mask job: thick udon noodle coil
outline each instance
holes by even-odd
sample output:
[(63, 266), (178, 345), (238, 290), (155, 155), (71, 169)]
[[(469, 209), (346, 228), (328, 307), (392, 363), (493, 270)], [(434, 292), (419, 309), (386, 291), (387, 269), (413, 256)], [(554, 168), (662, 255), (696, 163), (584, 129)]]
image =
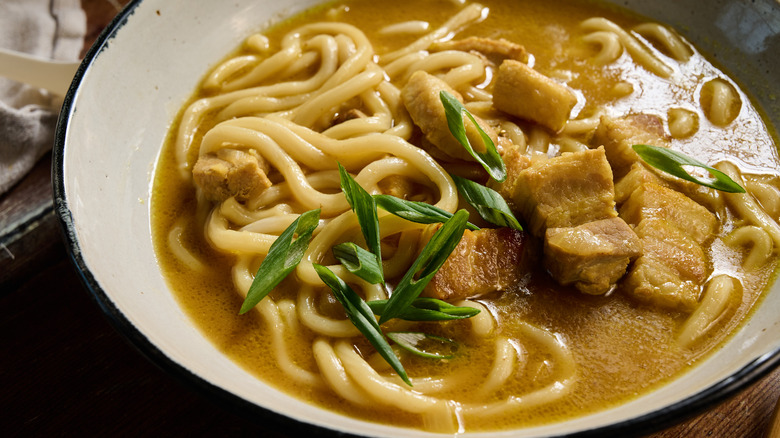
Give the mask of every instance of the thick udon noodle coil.
[[(272, 339), (273, 359), (288, 378), (306, 387), (333, 392), (338, 398), (355, 405), (379, 404), (420, 415), (425, 429), (443, 432), (463, 431), (473, 419), (501, 415), (551, 402), (568, 394), (579, 379), (577, 360), (556, 331), (522, 321), (515, 322), (520, 337), (510, 338), (500, 334), (498, 316), (477, 299), (455, 303), (483, 310), (465, 324), (466, 337), (493, 344), (485, 374), (470, 374), (466, 367), (451, 373), (411, 378), (413, 387), (406, 386), (381, 359), (355, 347), (358, 330), (346, 319), (328, 312), (329, 292), (311, 264), (329, 262), (329, 268), (370, 301), (388, 298), (384, 287), (367, 283), (334, 262), (329, 249), (343, 241), (363, 242), (356, 218), (340, 189), (337, 163), (341, 163), (370, 194), (380, 193), (383, 179), (400, 176), (415, 183), (416, 191), (407, 195), (453, 213), (459, 206), (458, 192), (448, 172), (427, 151), (412, 143), (415, 127), (401, 100), (401, 88), (412, 73), (422, 70), (431, 73), (462, 93), (467, 109), (494, 125), (521, 153), (551, 155), (589, 149), (587, 142), (608, 110), (601, 107), (568, 121), (561, 133), (552, 133), (536, 125), (519, 124), (493, 110), (489, 82), (497, 65), (477, 53), (452, 50), (428, 52), (432, 45), (483, 19), (488, 11), (479, 4), (468, 4), (436, 29), (429, 30), (426, 22), (396, 23), (379, 33), (423, 35), (406, 46), (385, 54), (376, 54), (367, 36), (354, 25), (335, 22), (306, 23), (283, 36), (277, 49), (261, 34), (246, 39), (247, 52), (229, 58), (214, 68), (202, 84), (208, 95), (192, 102), (183, 113), (173, 145), (180, 179), (191, 182), (193, 166), (198, 157), (226, 148), (254, 149), (272, 167), (272, 186), (242, 203), (232, 198), (213, 204), (197, 193), (197, 209), (205, 224), (205, 238), (212, 247), (235, 257), (231, 275), (235, 290), (245, 297), (257, 269), (278, 235), (306, 210), (323, 209), (316, 233), (294, 274), (297, 292), (290, 298), (265, 297), (257, 307)], [(677, 34), (658, 24), (642, 24), (630, 32), (606, 18), (592, 18), (581, 22), (582, 42), (598, 49), (587, 58), (593, 65), (609, 65), (628, 52), (634, 62), (662, 78), (669, 78), (694, 52)], [(771, 262), (780, 244), (780, 227), (763, 206), (779, 210), (780, 194), (774, 185), (753, 178), (745, 195), (702, 192), (712, 205), (731, 206), (732, 225), (721, 241), (736, 252), (751, 249), (742, 263), (745, 270), (758, 270)], [(724, 315), (743, 288), (739, 278), (724, 272), (709, 280), (698, 308), (684, 322), (676, 339), (682, 347), (694, 344)], [(415, 258), (423, 227), (379, 210), (381, 237), (390, 243), (382, 262), (387, 278), (400, 278)], [(730, 84), (717, 80), (702, 110), (717, 126), (730, 123), (739, 98)], [(541, 355), (548, 369), (527, 393), (507, 394), (500, 389), (511, 379), (533, 378), (529, 363), (531, 353)], [(167, 242), (175, 257), (192, 270), (201, 270), (206, 262), (190, 252), (181, 241), (182, 226), (179, 222), (169, 231)], [(679, 110), (668, 128), (679, 137), (688, 137), (698, 130), (688, 110)], [(294, 337), (307, 344), (315, 367), (298, 365), (291, 353)], [(445, 395), (469, 379), (481, 382), (466, 400), (454, 400)], [(351, 108), (361, 108), (366, 115), (332, 124), (339, 113)], [(740, 170), (725, 161), (717, 167), (744, 184)], [(631, 93), (632, 85), (619, 83), (615, 93)], [(585, 106), (581, 93), (575, 114)], [(303, 329), (312, 333), (307, 337), (298, 336)]]
[[(355, 403), (391, 401), (398, 408), (425, 415), (425, 423), (444, 432), (457, 430), (450, 401), (422, 395), (448, 385), (457, 385), (463, 376), (451, 376), (414, 382), (412, 391), (396, 378), (379, 374), (339, 338), (359, 336), (357, 329), (347, 320), (336, 320), (318, 313), (313, 290), (324, 286), (310, 264), (325, 258), (332, 246), (348, 235), (356, 235), (357, 221), (339, 188), (338, 174), (334, 172), (337, 160), (355, 175), (356, 181), (369, 192), (379, 193), (378, 182), (392, 175), (401, 175), (436, 189), (436, 206), (453, 213), (458, 206), (457, 191), (449, 175), (422, 149), (405, 141), (411, 136), (410, 119), (400, 111), (400, 90), (385, 78), (408, 77), (410, 71), (424, 70), (433, 73), (446, 71), (442, 78), (455, 89), (485, 76), (485, 64), (479, 57), (465, 52), (449, 51), (426, 56), (419, 52), (438, 39), (428, 36), (400, 51), (380, 58), (393, 61), (386, 71), (372, 60), (375, 56), (364, 33), (351, 26), (337, 23), (318, 23), (301, 27), (284, 38), (281, 49), (235, 80), (225, 80), (242, 60), (231, 59), (216, 68), (206, 81), (206, 88), (220, 88), (224, 94), (198, 101), (187, 109), (178, 135), (177, 149), (181, 167), (189, 178), (189, 155), (200, 121), (206, 113), (217, 112), (216, 123), (202, 137), (198, 150), (199, 156), (233, 144), (256, 149), (281, 174), (284, 180), (265, 191), (259, 198), (247, 201), (252, 210), (238, 214), (240, 228), (234, 229), (224, 210), (244, 210), (232, 198), (211, 211), (206, 230), (209, 241), (221, 250), (239, 254), (233, 276), (238, 291), (248, 292), (258, 261), (263, 259), (274, 240), (299, 214), (281, 209), (279, 201), (293, 198), (301, 210), (322, 208), (323, 223), (296, 272), (302, 284), (298, 302), (288, 302), (289, 322), (296, 320), (321, 336), (312, 346), (322, 377), (297, 367), (286, 355), (283, 333), (293, 328), (280, 315), (280, 305), (267, 297), (258, 307), (275, 336), (276, 358), (293, 379), (311, 386), (329, 385), (339, 395)], [(539, 391), (487, 404), (461, 405), (462, 415), (487, 415), (530, 404), (539, 404), (564, 394), (575, 377), (573, 361), (567, 350), (552, 334), (530, 325), (525, 329), (532, 340), (546, 344), (561, 370), (559, 376)], [(506, 338), (497, 338), (495, 363), (480, 393), (491, 395), (515, 369), (518, 352)], [(369, 117), (351, 120), (319, 133), (313, 129), (322, 121), (334, 118), (333, 109), (354, 97), (372, 111)], [(403, 239), (422, 227), (386, 213), (379, 218), (383, 238), (401, 233)], [(383, 261), (385, 273), (391, 278), (410, 265), (416, 246), (401, 243), (394, 257)], [(380, 286), (370, 285), (337, 265), (329, 267), (338, 275), (360, 285), (367, 300), (386, 299), (386, 292)], [(479, 18), (482, 7), (473, 4), (431, 35), (446, 35), (466, 23)], [(490, 334), (493, 323), (489, 312), (482, 312), (472, 320), (474, 337)], [(320, 68), (308, 78), (265, 86), (256, 86), (270, 76), (297, 77), (317, 62)]]

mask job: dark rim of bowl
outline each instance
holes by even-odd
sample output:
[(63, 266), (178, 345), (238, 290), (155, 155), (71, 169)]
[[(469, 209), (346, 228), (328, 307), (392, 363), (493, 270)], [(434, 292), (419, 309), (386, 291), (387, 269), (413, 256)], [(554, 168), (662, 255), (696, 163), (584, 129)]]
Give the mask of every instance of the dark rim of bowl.
[[(170, 358), (155, 345), (129, 321), (108, 296), (90, 270), (83, 257), (68, 203), (64, 180), (64, 161), (68, 123), (74, 108), (74, 99), (86, 72), (102, 51), (108, 47), (108, 42), (126, 22), (143, 0), (132, 0), (101, 33), (84, 58), (65, 97), (57, 125), (53, 150), (52, 174), (55, 210), (64, 236), (71, 261), (77, 269), (82, 281), (113, 327), (135, 348), (154, 364), (186, 385), (194, 388), (208, 399), (232, 412), (236, 411), (255, 421), (262, 422), (263, 427), (296, 435), (301, 432), (318, 436), (333, 436), (356, 437), (360, 436), (329, 429), (286, 416), (257, 405), (211, 383)], [(686, 399), (647, 414), (602, 427), (556, 436), (567, 437), (640, 436), (667, 428), (701, 413), (727, 400), (768, 374), (780, 364), (780, 347), (755, 359), (731, 375)]]

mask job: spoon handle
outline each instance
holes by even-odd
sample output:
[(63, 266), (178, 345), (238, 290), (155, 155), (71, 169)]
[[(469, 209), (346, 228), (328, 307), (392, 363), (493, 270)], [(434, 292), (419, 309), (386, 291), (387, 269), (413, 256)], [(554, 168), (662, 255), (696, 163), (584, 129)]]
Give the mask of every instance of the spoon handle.
[(65, 95), (79, 66), (79, 62), (66, 62), (49, 60), (23, 53), (8, 50), (0, 48), (0, 76), (48, 90), (59, 95)]

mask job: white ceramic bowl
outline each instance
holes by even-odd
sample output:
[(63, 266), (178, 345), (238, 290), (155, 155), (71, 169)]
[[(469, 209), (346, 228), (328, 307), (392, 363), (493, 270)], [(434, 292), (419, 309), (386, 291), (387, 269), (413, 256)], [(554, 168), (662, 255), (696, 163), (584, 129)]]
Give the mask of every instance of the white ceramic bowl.
[[(152, 245), (149, 219), (150, 189), (155, 163), (172, 120), (208, 68), (237, 46), (242, 39), (265, 24), (307, 8), (318, 0), (235, 0), (230, 2), (146, 0), (132, 2), (100, 37), (82, 65), (67, 96), (60, 120), (54, 152), (54, 184), (57, 209), (73, 259), (87, 286), (118, 329), (158, 365), (190, 382), (210, 396), (261, 419), (273, 418), (289, 427), (370, 436), (397, 437), (424, 436), (430, 434), (355, 420), (315, 407), (272, 389), (226, 358), (195, 328), (171, 295), (158, 267)], [(725, 399), (772, 370), (780, 361), (780, 285), (775, 285), (747, 324), (719, 351), (674, 383), (617, 408), (561, 423), (523, 430), (495, 433), (490, 436), (632, 435), (667, 426)], [(780, 53), (780, 7), (774, 0), (740, 1), (634, 1), (623, 2), (647, 17), (672, 25), (706, 53), (710, 53), (757, 98), (756, 102), (776, 127), (780, 127), (780, 66), (776, 55)]]

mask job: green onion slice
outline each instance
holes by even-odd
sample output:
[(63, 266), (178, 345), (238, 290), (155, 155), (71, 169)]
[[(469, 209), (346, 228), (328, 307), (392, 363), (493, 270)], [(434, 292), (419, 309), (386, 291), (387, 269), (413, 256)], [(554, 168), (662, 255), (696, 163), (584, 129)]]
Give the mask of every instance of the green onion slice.
[[(378, 206), (392, 214), (412, 222), (425, 224), (440, 223), (445, 222), (454, 215), (447, 211), (426, 203), (401, 199), (394, 196), (381, 194), (373, 196)], [(467, 223), (466, 227), (471, 230), (477, 230), (480, 228), (472, 223)]]
[[(683, 179), (703, 186), (730, 193), (745, 193), (745, 189), (724, 173), (720, 171), (681, 153), (668, 148), (642, 144), (632, 145), (632, 147), (643, 160), (648, 164), (660, 170)], [(705, 179), (690, 174), (681, 166), (686, 165), (706, 169), (710, 174), (713, 179)]]
[[(445, 91), (440, 91), (440, 99), (444, 107), (449, 130), (456, 139), (469, 153), (478, 162), (483, 166), (490, 176), (490, 177), (499, 182), (503, 182), (507, 178), (506, 167), (496, 148), (495, 144), (479, 125), (471, 114), (456, 97)], [(477, 129), (483, 142), (486, 147), (486, 151), (482, 153), (475, 151), (471, 145), (467, 136), (463, 115), (467, 116)]]
[(453, 358), (458, 348), (458, 343), (450, 339), (424, 333), (414, 332), (389, 332), (386, 336), (402, 348), (416, 355), (427, 358), (436, 359), (449, 359)]
[[(469, 318), (481, 313), (479, 309), (466, 306), (456, 306), (438, 299), (423, 297), (419, 297), (414, 300), (410, 306), (404, 309), (396, 318), (408, 321), (443, 321)], [(381, 316), (384, 312), (388, 300), (375, 300), (366, 302), (374, 313)]]
[(463, 234), (469, 213), (465, 210), (459, 210), (436, 231), (415, 261), (398, 284), (386, 305), (380, 319), (380, 324), (385, 322), (402, 314), (420, 294), (446, 260), (460, 241)]
[(522, 231), (522, 227), (501, 195), (494, 190), (473, 181), (453, 175), (451, 175), (459, 192), (470, 205), (474, 207), (478, 214), (485, 220), (496, 225), (503, 227), (509, 227)]
[(375, 199), (355, 181), (342, 165), (339, 163), (340, 180), (342, 189), (350, 206), (355, 213), (369, 251), (375, 255), (379, 268), (379, 273), (383, 282), (382, 261), (381, 254), (379, 224)]
[(382, 269), (375, 255), (352, 242), (344, 242), (333, 247), (332, 250), (334, 257), (339, 260), (344, 267), (352, 273), (372, 284), (376, 284), (383, 283)]
[(327, 267), (317, 264), (313, 264), (314, 269), (325, 284), (329, 286), (337, 300), (341, 303), (349, 320), (368, 340), (377, 351), (408, 385), (412, 385), (403, 366), (390, 345), (384, 337), (373, 313), (365, 301)]
[[(277, 286), (300, 262), (307, 248), (313, 232), (319, 225), (320, 209), (304, 212), (289, 226), (284, 230), (271, 246), (268, 253), (259, 268), (250, 287), (246, 297), (238, 314), (244, 314), (255, 306)], [(297, 238), (292, 240), (296, 234)]]

